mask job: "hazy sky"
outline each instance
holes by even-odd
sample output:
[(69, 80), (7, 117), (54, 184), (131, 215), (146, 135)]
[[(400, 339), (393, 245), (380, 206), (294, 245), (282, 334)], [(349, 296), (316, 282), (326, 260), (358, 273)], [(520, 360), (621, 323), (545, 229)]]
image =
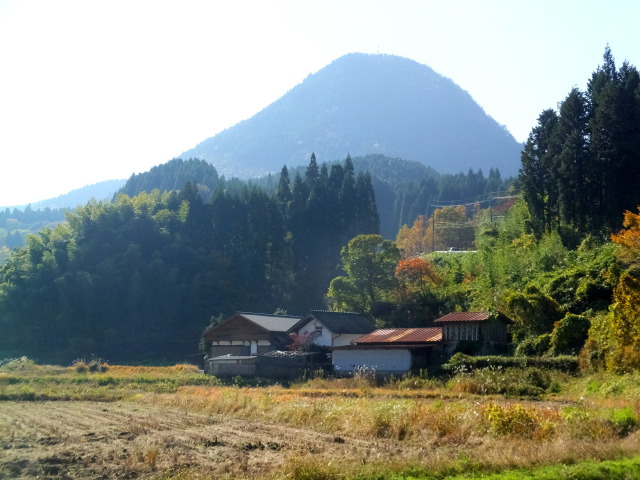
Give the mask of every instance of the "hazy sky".
[(640, 68), (640, 0), (420, 0), (226, 1), (0, 0), (0, 205), (14, 205), (46, 199), (92, 183), (115, 178), (126, 178), (170, 159), (207, 138), (257, 113), (313, 73), (349, 52), (384, 53), (406, 57), (427, 65), (460, 85), (499, 123), (505, 125), (518, 141), (524, 141), (543, 109), (556, 106), (574, 85), (584, 90), (588, 78), (601, 62), (605, 45), (609, 43), (618, 66), (625, 60)]

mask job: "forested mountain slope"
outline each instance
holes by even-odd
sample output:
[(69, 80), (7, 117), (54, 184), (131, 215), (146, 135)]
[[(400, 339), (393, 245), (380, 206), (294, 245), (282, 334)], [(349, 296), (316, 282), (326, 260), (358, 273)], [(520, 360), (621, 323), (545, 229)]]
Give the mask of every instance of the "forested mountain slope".
[[(412, 223), (420, 215), (431, 215), (434, 202), (466, 200), (470, 201), (507, 188), (514, 182), (512, 178), (502, 179), (499, 170), (490, 169), (487, 176), (480, 170), (454, 174), (442, 174), (420, 163), (377, 154), (351, 158), (355, 173), (368, 173), (371, 178), (380, 220), (380, 233), (386, 238), (394, 238), (403, 225)], [(275, 193), (281, 173), (251, 179), (244, 181), (234, 178), (228, 180), (218, 174), (216, 169), (205, 161), (196, 159), (174, 159), (165, 164), (159, 165), (146, 172), (132, 176), (119, 192), (132, 196), (157, 189), (161, 192), (181, 189), (187, 182), (194, 183), (204, 201), (208, 201), (217, 188), (236, 194), (256, 186), (271, 194)], [(291, 181), (298, 175), (304, 177), (307, 166), (287, 168)], [(328, 169), (342, 162), (328, 162), (324, 168)]]
[(252, 117), (206, 140), (182, 154), (181, 158), (200, 158), (211, 162), (221, 174), (246, 178), (277, 171), (285, 164), (289, 167), (306, 164), (312, 151), (323, 161), (340, 160), (347, 155), (358, 156), (377, 153), (419, 162), (443, 173), (453, 173), (481, 168), (486, 172), (497, 167), (506, 177), (517, 174), (521, 147), (509, 133), (484, 112), (471, 96), (451, 80), (441, 76), (426, 66), (405, 58), (387, 55), (348, 54), (340, 58), (306, 79), (282, 97)]

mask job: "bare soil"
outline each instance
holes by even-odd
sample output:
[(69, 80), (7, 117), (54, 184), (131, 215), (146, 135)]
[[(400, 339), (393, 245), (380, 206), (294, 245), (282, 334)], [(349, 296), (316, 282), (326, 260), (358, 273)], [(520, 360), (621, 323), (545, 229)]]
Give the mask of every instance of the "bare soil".
[(337, 437), (310, 430), (271, 425), (129, 402), (110, 402), (0, 402), (0, 479), (44, 479), (48, 480), (162, 478), (262, 478), (279, 475), (287, 463), (306, 456), (328, 461), (347, 458), (365, 463), (400, 459), (418, 459), (425, 453), (420, 447), (404, 445), (391, 441)]

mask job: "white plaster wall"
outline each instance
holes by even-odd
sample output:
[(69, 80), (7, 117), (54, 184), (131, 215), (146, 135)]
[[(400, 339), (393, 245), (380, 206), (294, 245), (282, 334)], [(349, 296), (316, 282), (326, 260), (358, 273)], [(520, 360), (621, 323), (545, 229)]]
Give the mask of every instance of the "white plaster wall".
[(362, 334), (342, 334), (338, 335), (334, 335), (333, 342), (334, 347), (350, 345), (352, 341), (362, 336)]
[(312, 320), (297, 331), (299, 336), (310, 335), (314, 334), (317, 331), (315, 326), (322, 327), (322, 333), (318, 336), (314, 335), (312, 339), (312, 343), (322, 346), (332, 346), (331, 334), (326, 327), (319, 322), (314, 320)]
[(365, 350), (334, 350), (332, 358), (332, 362), (336, 371), (353, 371), (356, 367), (365, 366), (369, 368), (373, 368), (377, 371), (394, 372), (406, 372), (410, 370), (411, 366), (411, 355), (409, 350), (397, 349), (369, 349)]

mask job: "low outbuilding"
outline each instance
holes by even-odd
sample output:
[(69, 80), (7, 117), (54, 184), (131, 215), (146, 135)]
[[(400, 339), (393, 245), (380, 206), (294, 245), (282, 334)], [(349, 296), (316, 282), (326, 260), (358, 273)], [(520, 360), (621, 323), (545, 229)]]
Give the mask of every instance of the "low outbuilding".
[(507, 349), (509, 340), (508, 329), (509, 319), (499, 314), (492, 314), (485, 312), (453, 312), (435, 320), (434, 324), (442, 328), (442, 338), (445, 357), (449, 357), (458, 351), (469, 354), (482, 355), (487, 355), (505, 353)]
[(350, 374), (359, 370), (371, 370), (380, 375), (404, 374), (412, 370), (418, 370), (440, 362), (442, 354), (442, 328), (438, 327), (428, 328), (399, 328), (379, 329), (355, 339), (348, 345), (333, 348), (332, 361), (335, 374)]

